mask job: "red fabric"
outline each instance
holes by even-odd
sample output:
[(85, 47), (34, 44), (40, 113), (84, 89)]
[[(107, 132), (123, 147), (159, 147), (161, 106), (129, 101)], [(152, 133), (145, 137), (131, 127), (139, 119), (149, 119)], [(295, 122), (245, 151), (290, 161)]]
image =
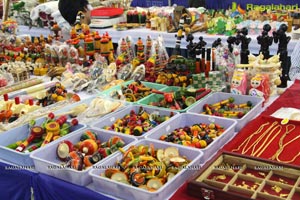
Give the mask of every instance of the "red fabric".
[(272, 103), (261, 115), (264, 115), (269, 116), (282, 107), (288, 107), (300, 109), (300, 80), (296, 80), (293, 85), (289, 88), (282, 94), (281, 94), (279, 98)]
[[(258, 129), (263, 123), (269, 122), (269, 125), (265, 126), (259, 134), (255, 134), (251, 139), (247, 147), (251, 144), (264, 133), (273, 122), (277, 121), (280, 126), (274, 130), (266, 142), (262, 145), (267, 147), (259, 157), (269, 159), (274, 155), (279, 148), (279, 140), (284, 134), (287, 128), (292, 131), (285, 137), (283, 141), (283, 145), (285, 144), (300, 134), (300, 121), (291, 121), (286, 125), (280, 125), (282, 119), (278, 119), (273, 117), (260, 115), (260, 116), (248, 123), (235, 137), (235, 138), (226, 145), (225, 145), (223, 149), (230, 151), (237, 149), (240, 145), (241, 149), (233, 152), (242, 153), (244, 145), (241, 145), (244, 141)], [(300, 148), (299, 141), (300, 143), (300, 138), (286, 146), (280, 155), (279, 159), (283, 161), (288, 161), (292, 159), (300, 152)], [(253, 149), (256, 150), (263, 144), (267, 135), (264, 136)], [(300, 165), (300, 156), (293, 162), (289, 164)], [(251, 155), (252, 151), (251, 147), (250, 150), (244, 154), (247, 155)], [(278, 135), (275, 138), (275, 134), (280, 131)], [(292, 130), (293, 125), (295, 125), (295, 129)], [(268, 147), (268, 142), (272, 140)], [(274, 136), (274, 140), (272, 139)]]
[(109, 17), (118, 16), (123, 14), (123, 9), (119, 8), (108, 8), (105, 7), (101, 8), (97, 8), (92, 10), (91, 12), (91, 16), (94, 17)]

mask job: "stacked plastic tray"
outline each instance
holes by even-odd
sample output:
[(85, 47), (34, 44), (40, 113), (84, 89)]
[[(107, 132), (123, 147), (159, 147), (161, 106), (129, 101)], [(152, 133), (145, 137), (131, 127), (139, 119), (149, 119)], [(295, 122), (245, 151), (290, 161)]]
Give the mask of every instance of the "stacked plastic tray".
[[(103, 96), (102, 94), (98, 94), (98, 95), (93, 96), (84, 100), (80, 101), (66, 107), (65, 108), (55, 112), (53, 113), (60, 115), (64, 113), (67, 113), (71, 111), (77, 107), (84, 104), (88, 106), (88, 107), (91, 106), (91, 102), (97, 98), (102, 99), (106, 102), (101, 106), (104, 106), (103, 108), (100, 108), (100, 105), (94, 105), (99, 107), (96, 108), (103, 114), (97, 114), (96, 112), (95, 116), (91, 117), (81, 114), (78, 115), (78, 120), (83, 122), (83, 123), (88, 125), (92, 123), (95, 119), (99, 120), (101, 118), (109, 115), (114, 112), (124, 109), (129, 103), (124, 101), (113, 99), (109, 98), (111, 97)], [(105, 108), (105, 105), (111, 106), (110, 105), (114, 104), (115, 103), (119, 104), (119, 107), (114, 110), (112, 110), (112, 112), (108, 112), (109, 111), (110, 111), (110, 107), (107, 112), (107, 108)], [(92, 112), (94, 111), (96, 110), (92, 110)], [(87, 114), (91, 114), (93, 113), (89, 113)]]
[[(144, 98), (138, 102), (138, 103), (142, 105), (146, 105), (154, 107), (157, 107), (155, 106), (149, 105), (152, 103), (156, 103), (162, 101), (164, 98), (164, 96), (160, 94), (153, 94)], [(199, 102), (206, 98), (206, 96), (211, 95), (209, 94), (200, 99), (196, 102), (183, 109), (176, 110), (174, 109), (163, 107), (159, 107), (160, 109), (173, 110), (181, 113), (185, 112), (194, 105), (198, 102)], [(162, 89), (161, 90), (161, 91), (169, 93), (175, 92), (180, 90), (181, 88), (182, 87), (172, 86), (168, 86)]]
[[(144, 199), (142, 200), (159, 199), (168, 199), (178, 188), (200, 168), (199, 162), (202, 155), (202, 153), (196, 150), (186, 148), (182, 146), (178, 146), (171, 144), (167, 144), (163, 142), (153, 140), (143, 139), (135, 143), (134, 146), (143, 145), (148, 145), (152, 144), (156, 150), (159, 149), (164, 149), (168, 147), (176, 147), (179, 151), (180, 156), (186, 156), (187, 159), (191, 161), (187, 166), (180, 171), (169, 181), (157, 190), (152, 192), (141, 188), (132, 186), (125, 183), (117, 182), (105, 177), (99, 175), (104, 173), (106, 169), (103, 167), (97, 167), (100, 163), (95, 165), (95, 168), (90, 171), (89, 173), (92, 177), (93, 180), (92, 185), (95, 190), (104, 193), (123, 199), (128, 199), (137, 200)], [(123, 156), (120, 152), (100, 164), (104, 166), (116, 166), (116, 162), (120, 160)]]
[[(123, 86), (127, 86), (135, 81), (132, 80), (130, 81), (128, 81), (120, 85), (117, 85), (109, 89), (102, 92), (100, 93), (103, 95), (108, 97), (112, 97), (112, 95), (118, 93), (116, 92), (121, 92), (122, 85)], [(157, 90), (161, 91), (162, 90), (168, 86), (160, 84), (149, 82), (147, 82), (141, 81), (142, 84), (147, 87)], [(148, 98), (146, 97), (143, 98), (135, 102), (129, 102), (132, 103), (138, 103), (144, 99), (144, 98)], [(150, 96), (153, 94), (148, 95)]]
[[(178, 115), (173, 118), (167, 123), (161, 126), (150, 134), (145, 137), (149, 139), (159, 140), (162, 135), (166, 135), (174, 130), (178, 128), (183, 128), (187, 126), (191, 126), (195, 124), (201, 124), (199, 123), (207, 124), (214, 123), (224, 127), (225, 131), (219, 136), (214, 139), (212, 143), (211, 143), (206, 147), (201, 149), (193, 147), (186, 147), (188, 148), (197, 150), (203, 152), (203, 155), (201, 159), (201, 163), (205, 163), (207, 161), (228, 142), (231, 140), (234, 135), (234, 131), (237, 121), (230, 119), (224, 119), (212, 116), (208, 116), (204, 115), (188, 113), (185, 113)], [(178, 146), (183, 146), (178, 144), (174, 144)], [(169, 141), (165, 143), (170, 144)]]
[[(197, 103), (190, 107), (187, 111), (189, 113), (196, 113), (198, 114), (203, 112), (203, 106), (206, 104), (212, 104), (217, 103), (225, 99), (232, 97), (234, 98), (234, 103), (237, 104), (247, 103), (247, 100), (251, 102), (253, 107), (252, 107), (250, 111), (241, 118), (239, 119), (233, 119), (237, 121), (237, 126), (236, 124), (235, 130), (238, 131), (242, 128), (259, 113), (261, 112), (260, 109), (262, 109), (262, 104), (264, 100), (263, 98), (245, 95), (238, 95), (230, 93), (217, 92), (210, 95), (202, 101), (197, 102)], [(225, 117), (220, 117), (223, 118)]]
[[(87, 130), (94, 132), (97, 136), (100, 141), (108, 141), (111, 137), (115, 136), (119, 136), (125, 143), (125, 145), (129, 145), (137, 140), (135, 138), (127, 135), (121, 135), (103, 130), (99, 130), (90, 128), (86, 128), (80, 130), (73, 134), (65, 137), (61, 140), (54, 141), (43, 148), (44, 149), (37, 150), (31, 154), (36, 170), (42, 173), (47, 174), (66, 181), (79, 185), (84, 186), (88, 185), (92, 180), (88, 174), (89, 170), (93, 168), (93, 166), (84, 170), (80, 171), (66, 167), (62, 167), (61, 162), (57, 157), (56, 151), (59, 143), (64, 140), (68, 140), (74, 144), (78, 143), (82, 134)], [(99, 164), (110, 158), (114, 153), (97, 162), (100, 163)]]
[[(35, 151), (31, 152), (19, 152), (13, 149), (8, 148), (7, 146), (11, 144), (15, 143), (18, 141), (24, 140), (28, 137), (30, 132), (29, 126), (28, 122), (27, 124), (21, 126), (2, 133), (0, 135), (0, 158), (2, 159), (18, 165), (21, 166), (33, 166), (34, 164), (31, 157), (29, 156)], [(71, 135), (75, 132), (73, 131), (79, 130), (85, 127), (85, 125), (79, 124), (77, 126), (71, 127), (71, 131), (72, 132), (67, 135)], [(41, 118), (37, 120), (36, 121), (36, 125), (40, 125), (44, 122), (46, 118)], [(40, 147), (39, 150), (44, 151), (44, 148), (51, 144), (51, 142), (43, 147)], [(62, 137), (63, 138), (67, 136)]]
[[(138, 113), (140, 108), (142, 107), (147, 113), (155, 113), (161, 116), (170, 116), (172, 112), (173, 116), (173, 117), (179, 113), (177, 112), (175, 112), (147, 106), (135, 105), (130, 105), (125, 108), (117, 112), (115, 112), (106, 117), (104, 117), (98, 120), (93, 124), (91, 126), (98, 129), (102, 129), (106, 126), (110, 126), (114, 124), (115, 121), (129, 114), (130, 114), (131, 111), (136, 111), (134, 112)], [(150, 134), (162, 125), (168, 122), (168, 120), (167, 120), (156, 126), (152, 129), (144, 133), (143, 135), (139, 136), (134, 136), (138, 139), (143, 139), (146, 135)], [(117, 133), (122, 134), (124, 133), (117, 132)]]

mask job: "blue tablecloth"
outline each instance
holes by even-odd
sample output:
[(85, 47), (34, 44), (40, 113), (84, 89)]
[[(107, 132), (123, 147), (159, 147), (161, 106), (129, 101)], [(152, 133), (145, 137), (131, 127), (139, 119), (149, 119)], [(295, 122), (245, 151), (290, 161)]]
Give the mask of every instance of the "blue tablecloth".
[(37, 174), (31, 171), (25, 170), (18, 170), (10, 169), (10, 165), (3, 163), (0, 162), (0, 199), (11, 200), (20, 200), (22, 199), (27, 200), (31, 199), (31, 195), (32, 179)]
[(97, 200), (107, 200), (112, 199), (108, 197), (95, 192), (85, 187), (79, 186), (47, 175), (38, 173), (38, 175), (33, 177), (33, 181), (34, 196), (35, 200), (63, 200), (70, 199), (74, 200), (78, 199)]
[(37, 200), (66, 200), (70, 199), (75, 200), (79, 199), (98, 200), (108, 200), (113, 199), (108, 197), (84, 187), (73, 184), (50, 176), (32, 171), (26, 170), (15, 169), (11, 169), (11, 165), (4, 163), (0, 162), (0, 200), (30, 200), (33, 191), (34, 199)]

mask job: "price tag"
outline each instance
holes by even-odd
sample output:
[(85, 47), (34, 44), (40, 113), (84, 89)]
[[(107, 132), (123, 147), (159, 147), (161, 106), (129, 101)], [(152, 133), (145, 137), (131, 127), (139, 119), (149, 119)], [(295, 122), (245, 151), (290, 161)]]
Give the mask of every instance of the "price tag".
[(166, 132), (168, 132), (170, 130), (170, 126), (169, 124), (166, 128)]
[(115, 117), (111, 117), (110, 120), (112, 122), (116, 121), (115, 120)]
[(212, 123), (216, 122), (215, 121), (215, 119), (210, 117), (207, 119)]

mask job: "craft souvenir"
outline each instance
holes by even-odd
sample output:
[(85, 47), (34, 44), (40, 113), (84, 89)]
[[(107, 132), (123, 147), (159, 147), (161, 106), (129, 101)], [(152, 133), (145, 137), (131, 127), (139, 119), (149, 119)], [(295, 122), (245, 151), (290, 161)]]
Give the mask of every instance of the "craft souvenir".
[(54, 44), (55, 45), (51, 45), (50, 47), (51, 59), (51, 63), (53, 63), (55, 65), (59, 63), (59, 52), (58, 54), (59, 50), (59, 46)]
[(233, 45), (233, 49), (232, 54), (234, 62), (234, 64), (235, 66), (241, 63), (240, 50), (237, 45)]
[(133, 58), (135, 57), (135, 53), (134, 48), (135, 50), (134, 46), (134, 42), (131, 36), (126, 36), (125, 40), (126, 40), (127, 45), (128, 49), (127, 49), (129, 53), (129, 55), (132, 59)]
[(139, 36), (137, 43), (136, 42), (137, 50), (136, 54), (139, 61), (139, 63), (144, 63), (145, 61), (145, 56), (144, 49), (145, 47), (141, 38)]
[(253, 96), (262, 97), (266, 100), (264, 101), (267, 102), (269, 98), (270, 94), (269, 76), (266, 74), (256, 74), (251, 80), (250, 86), (249, 95)]
[(251, 67), (253, 76), (259, 74), (264, 74), (268, 76), (268, 86), (270, 91), (269, 95), (273, 95), (277, 94), (277, 88), (281, 83), (280, 77), (282, 73), (281, 68), (280, 70), (281, 64), (281, 63), (279, 59), (280, 57), (279, 55), (275, 55), (271, 57), (268, 59), (263, 59), (263, 57), (262, 52), (260, 55), (256, 57), (252, 55), (249, 56), (249, 61), (253, 67)]
[(169, 55), (168, 54), (165, 46), (163, 37), (160, 34), (157, 38), (158, 44), (158, 50), (156, 55), (160, 56), (158, 57), (159, 61), (159, 66), (165, 66), (169, 59)]
[[(171, 147), (155, 149), (153, 143), (148, 145), (141, 144), (137, 146), (132, 146), (126, 150), (121, 149), (122, 153), (122, 157), (121, 160), (126, 160), (126, 162), (122, 162), (118, 161), (112, 164), (114, 166), (105, 170), (101, 175), (115, 182), (119, 182), (125, 184), (129, 184), (130, 186), (137, 187), (141, 190), (145, 190), (149, 192), (154, 192), (158, 190), (171, 181), (174, 176), (183, 168), (191, 162), (183, 155), (181, 155), (177, 147)], [(136, 166), (144, 166), (141, 172), (136, 170)], [(153, 170), (153, 168), (160, 169), (158, 170)]]
[[(51, 115), (55, 116), (52, 114), (54, 113), (49, 113), (49, 114), (48, 118), (43, 122), (41, 126), (35, 126), (35, 121), (32, 121), (33, 125), (30, 125), (30, 130), (31, 132), (29, 136), (25, 141), (20, 144), (15, 148), (14, 149), (19, 152), (30, 151), (30, 152), (49, 143), (54, 140), (65, 135), (70, 133), (72, 131), (71, 128), (76, 126), (78, 125), (78, 121), (77, 119), (73, 119), (70, 123), (66, 121), (66, 118), (62, 116), (57, 118), (52, 117), (51, 119), (49, 116)], [(30, 143), (35, 143), (34, 149), (33, 146), (29, 147)]]
[(170, 142), (181, 145), (186, 146), (202, 149), (206, 148), (211, 142), (219, 136), (225, 131), (224, 127), (223, 127), (216, 123), (204, 124), (206, 123), (197, 123), (191, 126), (179, 127), (175, 129), (171, 132), (164, 134), (159, 137), (159, 140)]
[(142, 81), (144, 79), (145, 75), (145, 66), (146, 65), (142, 64), (140, 65), (133, 71), (131, 76), (130, 77), (131, 80), (138, 81)]
[(263, 27), (263, 30), (261, 35), (257, 37), (258, 44), (262, 45), (261, 46), (259, 52), (260, 53), (262, 53), (264, 57), (264, 59), (268, 59), (270, 57), (269, 46), (271, 46), (273, 42), (273, 37), (269, 36), (269, 31), (271, 30), (271, 26), (269, 24), (265, 24)]
[(236, 94), (238, 94), (245, 95), (247, 91), (247, 76), (246, 72), (237, 70), (235, 70), (231, 82), (231, 93)]
[(146, 40), (145, 55), (145, 60), (148, 60), (149, 59), (151, 55), (152, 43), (152, 39), (150, 35), (148, 35)]
[(78, 49), (77, 49), (79, 57), (78, 62), (78, 64), (82, 65), (86, 59), (85, 54), (84, 48), (82, 46), (78, 46)]
[(106, 115), (119, 109), (123, 107), (124, 105), (125, 104), (119, 101), (112, 101), (111, 99), (107, 99), (99, 97), (96, 97), (88, 104), (86, 109), (82, 112), (80, 113), (76, 113), (77, 115), (76, 117), (83, 123), (89, 123), (96, 119)]
[[(13, 62), (9, 62), (4, 64), (2, 64), (2, 68), (4, 69), (11, 74), (14, 80), (14, 82), (18, 82), (26, 80), (30, 78), (30, 74), (33, 70), (33, 66), (34, 67), (38, 65), (38, 63), (36, 64), (27, 62), (25, 63), (22, 61), (17, 61)], [(9, 78), (9, 76), (6, 77)]]
[(104, 73), (106, 77), (106, 81), (109, 82), (115, 79), (115, 76), (117, 72), (117, 68), (116, 63), (110, 63), (106, 69), (104, 69), (104, 70), (103, 74)]
[[(106, 141), (100, 141), (95, 133), (89, 130), (86, 130), (81, 137), (81, 140), (74, 144), (68, 140), (63, 141), (58, 144), (56, 152), (57, 156), (60, 160), (65, 162), (64, 165), (73, 169), (81, 171), (87, 169), (93, 165), (111, 154), (124, 146), (125, 142), (121, 138), (117, 136), (113, 136)], [(87, 138), (88, 139), (82, 139)]]
[(60, 40), (62, 37), (61, 28), (56, 24), (54, 24), (51, 29), (51, 31), (55, 32), (54, 33), (54, 37), (56, 40)]
[(223, 72), (224, 76), (223, 77), (224, 82), (229, 83), (233, 75), (234, 69), (234, 60), (232, 54), (227, 46), (223, 45), (218, 45), (215, 51), (215, 58), (216, 70)]
[(118, 71), (117, 76), (118, 79), (127, 80), (131, 75), (133, 71), (133, 68), (132, 64), (127, 64), (125, 65)]
[(69, 49), (68, 45), (59, 45), (58, 54), (60, 62), (61, 65), (64, 66), (65, 66), (68, 60), (68, 57), (71, 57), (69, 56), (68, 47)]
[(278, 30), (273, 32), (274, 42), (274, 43), (278, 43), (278, 49), (277, 54), (281, 55), (280, 56), (281, 66), (282, 70), (281, 83), (279, 87), (287, 87), (288, 73), (288, 66), (287, 68), (288, 57), (287, 46), (291, 39), (291, 37), (286, 35), (286, 32), (288, 28), (286, 24), (281, 24)]
[(248, 55), (250, 54), (249, 48), (248, 48), (250, 41), (251, 43), (251, 38), (246, 36), (248, 35), (248, 29), (246, 28), (242, 28), (242, 29), (237, 31), (237, 33), (236, 37), (237, 43), (241, 43), (241, 63), (243, 64), (247, 64), (249, 63), (248, 59)]
[(165, 92), (162, 91), (152, 90), (153, 93), (158, 94), (156, 98), (153, 98), (153, 100), (150, 100), (146, 103), (153, 106), (162, 107), (174, 110), (179, 110), (181, 111), (185, 109), (193, 104), (197, 101), (199, 100), (210, 93), (211, 91), (210, 89), (200, 88), (201, 89), (187, 88), (189, 89), (184, 88), (180, 88), (175, 91)]
[[(87, 56), (93, 56), (93, 55), (95, 52), (94, 42), (94, 38), (92, 36), (88, 35), (86, 35), (84, 40), (84, 44), (85, 54)], [(106, 45), (106, 44), (103, 40), (103, 36), (101, 40), (100, 39), (101, 47), (103, 46), (101, 45)], [(101, 48), (101, 52), (103, 55), (105, 51), (106, 53), (105, 49)], [(103, 49), (103, 54), (102, 52)]]
[(98, 32), (98, 31), (95, 32), (94, 41), (94, 48), (96, 53), (100, 53), (101, 51), (101, 37)]
[(78, 53), (77, 49), (73, 46), (71, 46), (69, 50), (69, 62), (73, 64), (73, 63), (77, 63), (78, 59)]

